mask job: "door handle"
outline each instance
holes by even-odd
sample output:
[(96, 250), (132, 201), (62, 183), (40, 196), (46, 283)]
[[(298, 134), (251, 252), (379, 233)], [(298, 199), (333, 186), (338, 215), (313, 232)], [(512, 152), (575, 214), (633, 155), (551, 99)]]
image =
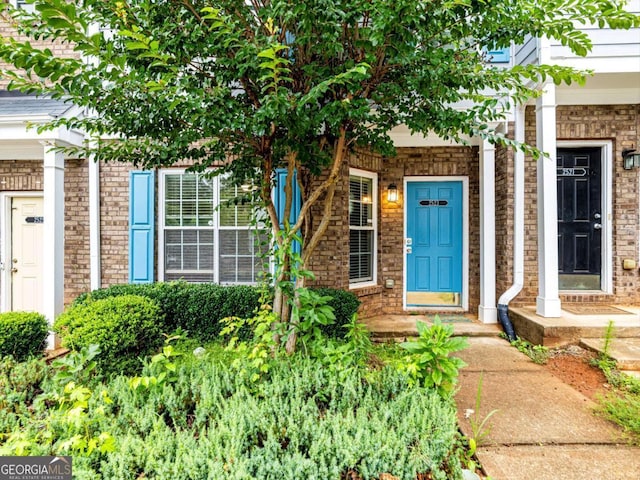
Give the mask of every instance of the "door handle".
[(19, 270), (15, 267), (14, 266), (11, 270), (11, 273), (17, 273), (18, 271)]
[(594, 225), (594, 229), (597, 230), (598, 230), (602, 229), (602, 225), (599, 223), (595, 223)]

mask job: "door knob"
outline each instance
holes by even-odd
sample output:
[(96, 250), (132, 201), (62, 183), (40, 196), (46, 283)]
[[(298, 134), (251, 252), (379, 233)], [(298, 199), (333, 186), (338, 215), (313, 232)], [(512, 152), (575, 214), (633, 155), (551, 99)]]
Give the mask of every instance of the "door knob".
[(15, 267), (14, 266), (11, 270), (11, 273), (17, 273), (18, 271), (19, 270)]
[(594, 229), (596, 230), (600, 230), (602, 227), (603, 226), (599, 223), (595, 223), (594, 225)]

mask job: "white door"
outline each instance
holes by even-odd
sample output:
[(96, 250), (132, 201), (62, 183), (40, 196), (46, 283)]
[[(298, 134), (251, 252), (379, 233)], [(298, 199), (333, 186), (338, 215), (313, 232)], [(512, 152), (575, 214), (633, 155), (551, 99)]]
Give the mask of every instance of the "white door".
[(42, 311), (43, 281), (42, 275), (43, 261), (43, 199), (39, 197), (13, 197), (12, 202), (11, 255), (9, 268), (11, 269), (11, 309), (15, 311)]

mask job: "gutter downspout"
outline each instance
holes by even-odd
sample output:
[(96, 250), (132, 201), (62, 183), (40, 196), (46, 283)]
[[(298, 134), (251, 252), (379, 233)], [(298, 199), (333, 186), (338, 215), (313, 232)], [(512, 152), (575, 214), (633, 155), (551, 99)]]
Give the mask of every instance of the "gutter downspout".
[(101, 251), (100, 240), (101, 236), (100, 227), (100, 169), (99, 164), (92, 156), (88, 161), (89, 178), (88, 182), (89, 190), (89, 221), (90, 253), (90, 287), (92, 291), (101, 288)]
[[(524, 211), (525, 189), (525, 153), (517, 149), (514, 153), (514, 224), (513, 237), (514, 241), (513, 264), (513, 285), (499, 297), (497, 307), (499, 320), (509, 340), (513, 342), (517, 338), (512, 324), (508, 316), (508, 304), (522, 290), (524, 281)], [(525, 106), (519, 104), (515, 111), (515, 142), (524, 143), (525, 137)]]

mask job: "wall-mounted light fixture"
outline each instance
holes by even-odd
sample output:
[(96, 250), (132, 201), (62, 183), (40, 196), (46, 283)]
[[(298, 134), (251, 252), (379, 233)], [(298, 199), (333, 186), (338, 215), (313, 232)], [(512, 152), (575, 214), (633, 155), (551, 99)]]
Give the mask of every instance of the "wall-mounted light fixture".
[(388, 202), (390, 202), (394, 203), (398, 201), (398, 189), (396, 184), (392, 183), (388, 185), (387, 194), (387, 198)]
[(635, 167), (636, 168), (640, 167), (640, 152), (638, 152), (634, 149), (622, 149), (623, 166), (625, 170), (629, 170)]

